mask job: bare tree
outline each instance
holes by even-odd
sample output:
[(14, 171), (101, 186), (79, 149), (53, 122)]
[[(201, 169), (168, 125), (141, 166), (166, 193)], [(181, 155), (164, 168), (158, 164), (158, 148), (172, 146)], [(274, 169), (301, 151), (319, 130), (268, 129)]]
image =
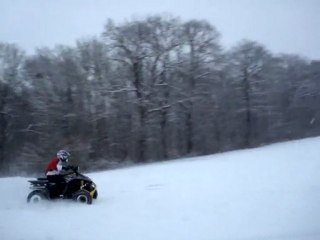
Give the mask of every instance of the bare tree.
[(22, 120), (23, 116), (27, 121), (28, 115), (26, 101), (23, 97), (23, 87), (25, 86), (22, 77), (22, 66), (24, 62), (24, 53), (18, 46), (11, 44), (0, 43), (0, 172), (4, 168), (8, 169), (9, 163), (12, 163), (12, 159), (18, 158), (19, 154), (18, 149), (20, 144), (26, 139), (24, 135), (20, 130), (23, 128), (25, 123)]
[(258, 119), (267, 111), (266, 106), (266, 97), (268, 81), (266, 76), (269, 62), (271, 57), (268, 51), (264, 47), (257, 43), (252, 41), (245, 40), (231, 50), (230, 57), (232, 72), (235, 84), (242, 94), (242, 97), (238, 100), (240, 104), (240, 109), (244, 114), (244, 146), (249, 147), (253, 146), (258, 137), (259, 131), (259, 126)]
[[(221, 55), (221, 48), (219, 42), (219, 34), (214, 27), (205, 21), (191, 20), (183, 24), (183, 37), (185, 41), (182, 56), (184, 61), (182, 67), (180, 69), (180, 76), (182, 79), (182, 85), (185, 85), (184, 99), (181, 103), (181, 107), (185, 108), (186, 117), (185, 119), (186, 123), (185, 134), (186, 144), (186, 153), (189, 154), (194, 152), (195, 148), (195, 142), (202, 144), (200, 139), (197, 140), (195, 126), (198, 123), (194, 116), (198, 116), (199, 110), (202, 110), (202, 115), (206, 112), (210, 106), (201, 106), (202, 99), (210, 99), (208, 98), (212, 94), (208, 91), (212, 90), (212, 84), (215, 80), (213, 76), (214, 71), (218, 68)], [(209, 105), (213, 106), (211, 99)], [(209, 126), (202, 123), (201, 126), (206, 125), (207, 128)]]

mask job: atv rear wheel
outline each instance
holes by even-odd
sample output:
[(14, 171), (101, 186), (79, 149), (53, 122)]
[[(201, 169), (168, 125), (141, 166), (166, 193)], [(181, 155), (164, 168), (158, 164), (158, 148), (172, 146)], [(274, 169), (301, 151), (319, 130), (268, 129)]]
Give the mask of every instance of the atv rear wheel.
[(29, 194), (27, 198), (27, 202), (30, 203), (31, 203), (35, 204), (43, 201), (44, 200), (48, 200), (48, 195), (46, 191), (40, 190), (35, 190), (30, 193)]
[(90, 194), (87, 190), (80, 190), (76, 192), (75, 192), (72, 198), (75, 201), (81, 203), (92, 204), (92, 198)]

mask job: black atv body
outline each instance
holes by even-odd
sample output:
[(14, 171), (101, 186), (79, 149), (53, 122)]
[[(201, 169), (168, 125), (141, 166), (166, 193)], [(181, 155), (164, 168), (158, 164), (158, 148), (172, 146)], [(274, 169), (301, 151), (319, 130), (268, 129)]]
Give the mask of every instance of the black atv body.
[(96, 185), (90, 178), (78, 172), (78, 168), (71, 168), (71, 171), (64, 174), (63, 177), (64, 181), (60, 182), (53, 182), (46, 178), (38, 178), (35, 180), (29, 180), (31, 185), (30, 187), (33, 191), (29, 193), (27, 198), (27, 202), (31, 203), (35, 203), (39, 202), (43, 200), (66, 199), (71, 199), (75, 201), (84, 203), (91, 204), (93, 199), (96, 199), (98, 196)]

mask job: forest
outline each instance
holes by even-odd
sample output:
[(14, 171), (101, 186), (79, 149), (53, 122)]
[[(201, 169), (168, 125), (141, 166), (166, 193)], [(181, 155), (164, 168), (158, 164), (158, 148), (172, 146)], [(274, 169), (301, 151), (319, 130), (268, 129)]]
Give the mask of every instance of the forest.
[(53, 48), (42, 47), (29, 54), (13, 43), (0, 43), (0, 175), (30, 174), (43, 172), (47, 163), (59, 149), (67, 149), (72, 155), (70, 161), (84, 170), (99, 170), (172, 159), (210, 154), (238, 149), (250, 148), (278, 142), (320, 135), (320, 61), (286, 53), (274, 54), (261, 44), (250, 40), (243, 40), (230, 48), (225, 48), (221, 42), (221, 34), (212, 24), (204, 20), (182, 20), (178, 17), (156, 15), (117, 23), (108, 19), (99, 36), (78, 39), (73, 46), (59, 45)]

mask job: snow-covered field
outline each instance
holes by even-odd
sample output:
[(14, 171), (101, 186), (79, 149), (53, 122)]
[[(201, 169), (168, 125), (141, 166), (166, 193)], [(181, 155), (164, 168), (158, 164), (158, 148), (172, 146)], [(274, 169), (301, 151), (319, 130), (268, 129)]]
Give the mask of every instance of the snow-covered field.
[(49, 202), (39, 205), (28, 205), (25, 198), (29, 192), (27, 179), (19, 177), (11, 178), (0, 178), (0, 240), (7, 240), (163, 240), (274, 240), (278, 239), (313, 240), (320, 240), (320, 138), (311, 138), (303, 140), (277, 144), (261, 148), (193, 158), (110, 171), (88, 174), (98, 184), (99, 198), (91, 205), (82, 205), (69, 202)]

